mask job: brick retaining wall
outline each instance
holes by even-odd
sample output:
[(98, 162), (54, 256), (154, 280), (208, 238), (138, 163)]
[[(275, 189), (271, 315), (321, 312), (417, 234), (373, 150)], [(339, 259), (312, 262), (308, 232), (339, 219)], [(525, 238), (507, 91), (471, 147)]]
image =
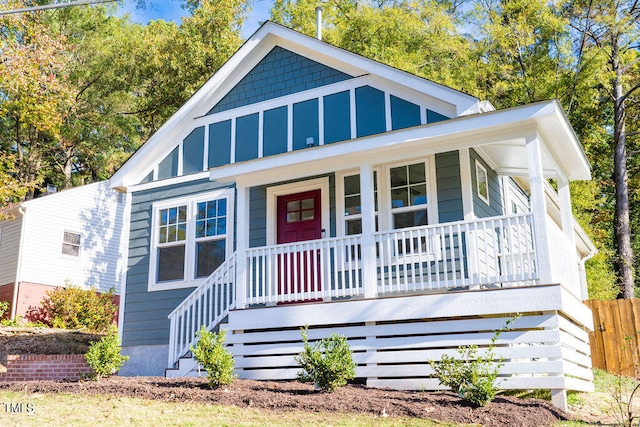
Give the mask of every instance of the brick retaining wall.
[(58, 355), (7, 355), (7, 371), (0, 373), (0, 381), (25, 381), (48, 380), (80, 380), (80, 372), (89, 372), (91, 371), (86, 362), (85, 354), (60, 354)]

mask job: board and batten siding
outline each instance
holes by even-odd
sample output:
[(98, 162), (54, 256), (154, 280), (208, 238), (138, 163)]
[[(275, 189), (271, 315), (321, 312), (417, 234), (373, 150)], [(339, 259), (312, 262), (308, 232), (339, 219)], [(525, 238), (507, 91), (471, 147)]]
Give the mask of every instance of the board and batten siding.
[[(120, 245), (122, 236), (123, 216), (125, 204), (122, 195), (110, 188), (108, 180), (44, 196), (24, 203), (26, 215), (26, 225), (22, 239), (23, 246), (20, 277), (20, 281), (53, 286), (62, 286), (68, 283), (83, 287), (92, 287), (105, 292), (112, 288), (119, 294), (124, 263), (120, 255)], [(62, 254), (64, 231), (81, 234), (79, 257)]]
[[(473, 206), (476, 217), (480, 218), (484, 218), (503, 215), (503, 201), (500, 178), (477, 153), (475, 150), (471, 149), (470, 151), (471, 165), (471, 173), (473, 200)], [(478, 196), (477, 189), (476, 162), (478, 162), (485, 168), (487, 172), (489, 199), (489, 205)]]
[(23, 218), (18, 212), (14, 219), (0, 222), (0, 286), (14, 282), (16, 277), (20, 243), (21, 230)]
[(456, 221), (464, 219), (464, 215), (462, 199), (462, 190), (459, 154), (457, 150), (449, 152), (437, 154), (435, 159), (436, 165), (437, 196), (439, 223)]
[(218, 189), (229, 188), (229, 184), (221, 184), (204, 179), (158, 188), (133, 192), (131, 202), (129, 249), (128, 256), (126, 294), (124, 300), (124, 317), (122, 341), (122, 346), (166, 345), (169, 340), (169, 324), (168, 316), (195, 288), (187, 288), (171, 290), (149, 292), (148, 287), (150, 252), (150, 241), (152, 217), (152, 206), (155, 202), (199, 194)]

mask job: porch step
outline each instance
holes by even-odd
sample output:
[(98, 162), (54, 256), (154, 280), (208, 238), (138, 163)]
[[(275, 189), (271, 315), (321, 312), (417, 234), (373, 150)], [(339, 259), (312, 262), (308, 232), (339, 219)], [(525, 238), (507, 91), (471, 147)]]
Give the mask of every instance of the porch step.
[(198, 369), (198, 365), (195, 359), (191, 356), (186, 356), (179, 359), (176, 368), (165, 368), (165, 378), (191, 377), (197, 377), (202, 376), (202, 372)]

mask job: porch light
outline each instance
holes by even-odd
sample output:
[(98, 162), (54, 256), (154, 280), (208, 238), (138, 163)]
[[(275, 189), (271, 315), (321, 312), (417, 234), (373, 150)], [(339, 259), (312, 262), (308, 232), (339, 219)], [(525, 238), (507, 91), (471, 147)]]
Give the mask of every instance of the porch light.
[(309, 147), (313, 147), (315, 143), (315, 141), (313, 137), (307, 137), (306, 140), (306, 146)]

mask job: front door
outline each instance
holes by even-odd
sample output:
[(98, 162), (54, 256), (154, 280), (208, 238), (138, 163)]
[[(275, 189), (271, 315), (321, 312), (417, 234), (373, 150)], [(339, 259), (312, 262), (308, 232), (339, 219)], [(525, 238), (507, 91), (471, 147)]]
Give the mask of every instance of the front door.
[[(321, 239), (322, 235), (321, 208), (321, 190), (313, 190), (300, 193), (281, 196), (277, 198), (277, 244), (293, 243)], [(321, 288), (320, 271), (320, 250), (298, 250), (296, 252), (280, 255), (278, 265), (278, 294), (294, 294), (291, 299), (312, 301), (308, 293), (319, 292)], [(301, 293), (307, 293), (307, 297), (302, 297)]]

